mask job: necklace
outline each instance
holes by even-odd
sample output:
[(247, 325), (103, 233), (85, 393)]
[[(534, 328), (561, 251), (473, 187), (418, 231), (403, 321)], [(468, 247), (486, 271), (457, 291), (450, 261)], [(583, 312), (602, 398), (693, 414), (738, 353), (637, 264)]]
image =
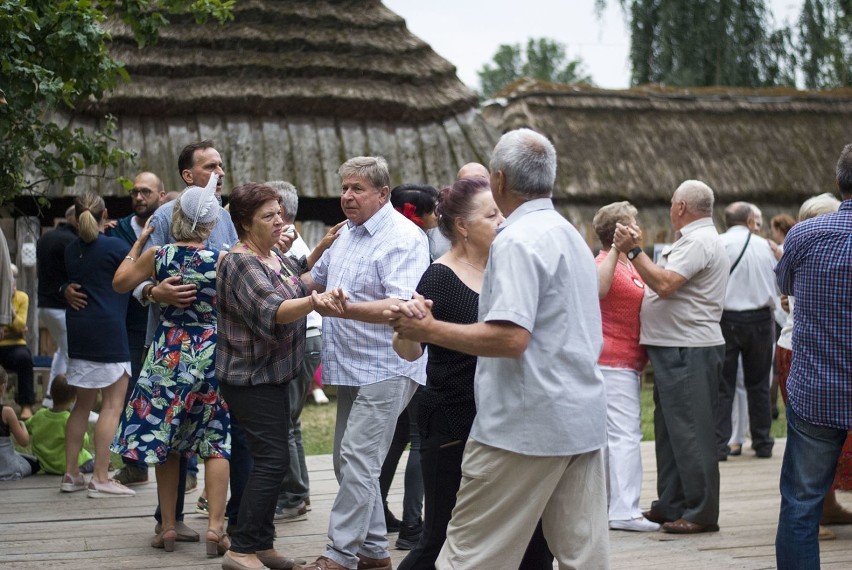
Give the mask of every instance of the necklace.
[(453, 253), (453, 257), (459, 262), (469, 266), (478, 271), (482, 273), (484, 272), (484, 268), (481, 268), (473, 264), (461, 259)]

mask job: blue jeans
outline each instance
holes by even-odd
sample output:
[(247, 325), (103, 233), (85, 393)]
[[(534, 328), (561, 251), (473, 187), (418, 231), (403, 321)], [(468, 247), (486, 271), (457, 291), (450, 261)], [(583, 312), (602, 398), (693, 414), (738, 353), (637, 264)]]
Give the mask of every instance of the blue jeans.
[(814, 425), (797, 416), (791, 406), (786, 409), (788, 427), (787, 432), (787, 443), (782, 465), (780, 484), (782, 498), (776, 538), (776, 561), (779, 570), (820, 570), (820, 559), (818, 537), (818, 526), (822, 513), (824, 498), (834, 478), (837, 462), (847, 435), (848, 430)]

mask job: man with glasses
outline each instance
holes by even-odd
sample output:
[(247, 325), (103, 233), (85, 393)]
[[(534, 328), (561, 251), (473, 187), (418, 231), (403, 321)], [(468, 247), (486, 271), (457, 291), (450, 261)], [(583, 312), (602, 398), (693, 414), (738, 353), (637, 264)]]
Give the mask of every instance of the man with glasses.
[[(107, 232), (113, 236), (123, 239), (132, 246), (136, 241), (147, 221), (160, 205), (160, 201), (165, 197), (165, 189), (161, 180), (156, 174), (149, 172), (141, 172), (135, 177), (133, 186), (130, 192), (133, 213), (119, 220), (114, 228)], [(126, 325), (131, 358), (131, 376), (128, 382), (125, 403), (129, 400), (140, 373), (143, 359), (148, 318), (148, 308), (143, 306), (136, 300), (128, 301)], [(125, 485), (136, 485), (148, 482), (148, 467), (144, 461), (134, 461), (123, 457), (124, 467), (115, 474), (115, 479)]]

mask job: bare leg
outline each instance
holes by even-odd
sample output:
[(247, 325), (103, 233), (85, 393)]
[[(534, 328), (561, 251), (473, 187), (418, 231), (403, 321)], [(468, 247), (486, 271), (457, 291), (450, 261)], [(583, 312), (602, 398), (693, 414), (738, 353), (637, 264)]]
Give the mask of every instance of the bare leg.
[(155, 466), (158, 494), (161, 512), (162, 524), (162, 530), (174, 529), (176, 524), (176, 504), (178, 489), (180, 458), (175, 454), (169, 454), (166, 462)]
[[(88, 418), (97, 398), (98, 391), (94, 389), (78, 388), (76, 403), (71, 411), (66, 427), (65, 449), (66, 453), (66, 473), (76, 478), (79, 474), (78, 457), (83, 444), (83, 439), (88, 426)], [(108, 451), (105, 455), (108, 461), (109, 456)]]
[(208, 527), (221, 532), (224, 530), (224, 518), (225, 506), (228, 488), (229, 476), (229, 464), (228, 460), (221, 458), (206, 458), (204, 462), (205, 476), (205, 491), (207, 495), (208, 503), (208, 516), (209, 518)]
[[(102, 389), (102, 408), (95, 429), (94, 437), (95, 441), (95, 462), (93, 474), (93, 480), (100, 482), (105, 482), (109, 479), (108, 472), (110, 457), (110, 445), (115, 435), (124, 405), (124, 400), (128, 378), (126, 373), (119, 380), (107, 387)], [(86, 418), (91, 410), (91, 405), (86, 412)], [(73, 414), (79, 406), (79, 395), (78, 404), (75, 408)]]

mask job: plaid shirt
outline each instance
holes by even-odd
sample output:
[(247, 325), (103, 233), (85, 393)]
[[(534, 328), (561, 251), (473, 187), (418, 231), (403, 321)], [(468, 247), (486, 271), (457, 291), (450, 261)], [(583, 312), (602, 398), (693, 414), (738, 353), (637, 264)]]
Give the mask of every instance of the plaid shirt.
[[(348, 224), (340, 231), (341, 235), (323, 255), (312, 270), (312, 280), (328, 289), (340, 287), (349, 294), (349, 303), (380, 300), (390, 298), (407, 300), (411, 298), (421, 277), (429, 264), (428, 241), (424, 232), (400, 214), (388, 202), (362, 225)], [(425, 356), (414, 362), (408, 362), (399, 357), (392, 348), (392, 330), (386, 323), (369, 323), (326, 316), (323, 320), (323, 382), (333, 385), (362, 386), (379, 382), (397, 376), (404, 376), (412, 379), (421, 385), (425, 384)]]
[(238, 386), (287, 383), (299, 374), (304, 354), (306, 319), (302, 318), (288, 324), (275, 324), (276, 312), (283, 301), (306, 296), (307, 291), (299, 279), (299, 266), (293, 259), (278, 254), (283, 267), (281, 277), (252, 254), (230, 253), (221, 260), (217, 275), (218, 319), (218, 333), (216, 357), (216, 377), (223, 384)]
[(842, 429), (852, 429), (852, 320), (852, 297), (848, 291), (852, 280), (852, 200), (844, 200), (838, 212), (817, 217), (795, 225), (785, 239), (783, 256), (776, 268), (778, 286), (782, 293), (795, 296), (792, 364), (787, 383), (788, 402), (799, 416), (813, 424)]

